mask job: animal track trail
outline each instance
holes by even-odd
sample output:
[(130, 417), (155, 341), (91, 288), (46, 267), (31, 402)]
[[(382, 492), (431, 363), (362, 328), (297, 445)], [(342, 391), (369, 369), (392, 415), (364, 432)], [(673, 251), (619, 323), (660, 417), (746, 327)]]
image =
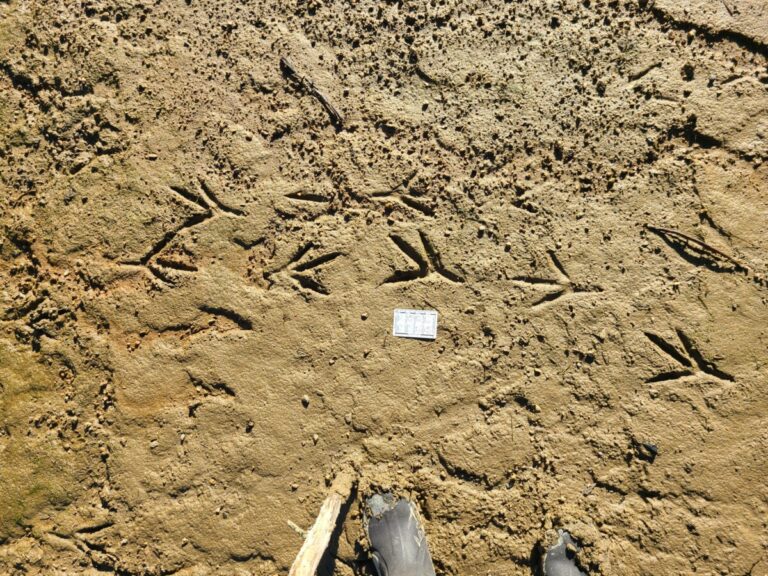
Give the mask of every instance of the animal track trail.
[(453, 283), (464, 283), (466, 279), (449, 269), (443, 264), (441, 255), (427, 235), (427, 234), (420, 230), (419, 235), (421, 242), (421, 250), (413, 246), (400, 236), (391, 234), (390, 238), (404, 255), (408, 259), (416, 264), (417, 269), (403, 270), (397, 270), (390, 276), (384, 280), (383, 284), (403, 283), (425, 278), (435, 275), (439, 276)]
[(306, 300), (309, 292), (326, 296), (330, 294), (330, 290), (313, 276), (315, 272), (320, 271), (322, 266), (345, 254), (335, 251), (313, 257), (306, 258), (310, 252), (316, 245), (310, 241), (299, 248), (286, 265), (273, 270), (264, 271), (263, 276), (268, 284), (268, 289), (272, 288), (281, 277), (287, 277), (299, 290), (299, 291)]
[(143, 267), (157, 279), (167, 284), (175, 284), (174, 272), (195, 272), (199, 269), (195, 266), (173, 258), (165, 253), (170, 243), (184, 231), (195, 227), (207, 221), (225, 214), (237, 217), (244, 216), (244, 211), (224, 204), (213, 191), (204, 179), (198, 177), (199, 191), (195, 192), (180, 186), (168, 186), (170, 190), (187, 204), (191, 204), (203, 211), (193, 214), (185, 219), (181, 226), (164, 234), (144, 255), (137, 260), (129, 260), (121, 262), (123, 265)]
[(706, 359), (693, 342), (682, 330), (677, 329), (676, 334), (682, 349), (657, 335), (650, 332), (644, 332), (645, 336), (661, 351), (679, 365), (677, 369), (661, 373), (647, 379), (645, 383), (651, 383), (678, 380), (688, 377), (711, 377), (721, 381), (732, 382), (736, 379), (732, 375), (720, 370), (714, 362)]
[[(409, 185), (417, 175), (417, 170), (409, 174), (398, 184), (390, 189), (363, 194), (351, 192), (345, 193), (338, 197), (305, 190), (300, 190), (284, 194), (282, 197), (290, 201), (292, 206), (315, 213), (305, 219), (313, 220), (323, 213), (333, 210), (336, 203), (343, 209), (355, 210), (359, 208), (371, 208), (377, 205), (384, 205), (388, 211), (392, 210), (394, 205), (398, 205), (413, 213), (430, 218), (434, 216), (435, 210), (431, 203), (425, 200), (425, 194), (417, 190), (410, 189)], [(274, 209), (283, 220), (292, 220), (299, 216), (295, 213), (278, 208)], [(322, 209), (319, 213), (315, 211)]]
[(316, 220), (323, 215), (333, 212), (334, 206), (336, 199), (333, 194), (327, 194), (305, 189), (299, 189), (281, 195), (282, 200), (287, 202), (287, 204), (274, 205), (273, 208), (277, 216), (282, 220), (286, 222), (297, 219), (303, 221), (311, 222)]
[(554, 252), (550, 250), (548, 254), (551, 269), (555, 272), (556, 278), (552, 279), (533, 276), (514, 276), (511, 282), (523, 287), (531, 287), (535, 289), (544, 289), (548, 291), (530, 306), (534, 309), (539, 309), (564, 297), (574, 294), (592, 294), (604, 292), (602, 288), (591, 284), (577, 283), (573, 281)]
[(300, 202), (306, 202), (319, 204), (324, 203), (329, 203), (331, 199), (323, 195), (314, 193), (301, 191), (285, 194), (285, 197), (289, 199)]
[(413, 171), (401, 183), (389, 190), (373, 192), (370, 197), (374, 202), (394, 202), (418, 212), (425, 216), (432, 217), (435, 213), (434, 208), (422, 200), (415, 194), (408, 189), (409, 184), (417, 174), (417, 171)]
[(216, 213), (225, 213), (237, 216), (244, 216), (245, 212), (241, 209), (232, 207), (222, 202), (203, 178), (198, 177), (198, 181), (200, 185), (201, 193), (208, 207)]
[[(679, 256), (693, 265), (706, 268), (717, 273), (724, 273), (739, 274), (752, 280), (754, 284), (763, 287), (768, 287), (768, 278), (755, 270), (753, 266), (741, 261), (710, 245), (687, 234), (671, 229), (658, 227), (646, 224), (645, 228), (658, 236)], [(718, 226), (713, 224), (709, 215), (705, 213), (705, 218), (715, 230), (722, 233)]]
[(721, 251), (695, 238), (675, 230), (646, 225), (647, 229), (658, 236), (683, 259), (697, 266), (703, 266), (716, 272), (749, 273), (749, 268), (737, 260)]

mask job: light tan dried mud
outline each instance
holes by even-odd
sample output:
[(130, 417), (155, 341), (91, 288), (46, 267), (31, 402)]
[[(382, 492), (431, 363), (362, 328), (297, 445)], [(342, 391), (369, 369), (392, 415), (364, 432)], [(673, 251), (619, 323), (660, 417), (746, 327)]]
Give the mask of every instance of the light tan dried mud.
[[(286, 574), (302, 539), (289, 523), (308, 528), (335, 474), (351, 465), (360, 480), (322, 574), (367, 574), (359, 501), (372, 488), (397, 489), (419, 502), (439, 575), (531, 575), (538, 545), (553, 528), (565, 527), (584, 544), (583, 563), (591, 575), (768, 574), (768, 232), (768, 25), (768, 3), (748, 0), (501, 2), (295, 2), (215, 0), (1, 0), (0, 5), (0, 478), (0, 574)], [(435, 343), (391, 338), (391, 312), (397, 307), (432, 308), (441, 313)], [(338, 130), (309, 82), (344, 116)], [(285, 56), (305, 82), (280, 69)]]

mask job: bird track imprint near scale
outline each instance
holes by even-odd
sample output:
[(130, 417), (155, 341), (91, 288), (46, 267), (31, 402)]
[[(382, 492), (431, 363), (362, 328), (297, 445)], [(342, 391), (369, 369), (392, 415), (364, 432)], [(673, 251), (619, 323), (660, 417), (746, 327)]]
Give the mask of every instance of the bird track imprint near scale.
[[(398, 184), (390, 189), (377, 191), (365, 194), (350, 193), (347, 197), (342, 196), (341, 201), (342, 206), (350, 208), (359, 207), (369, 208), (377, 205), (384, 205), (390, 212), (394, 204), (415, 211), (424, 216), (432, 218), (435, 214), (435, 209), (432, 200), (424, 193), (409, 186), (416, 176), (418, 172), (414, 170), (410, 173)], [(326, 204), (326, 210), (330, 207), (334, 199), (326, 195), (304, 190), (287, 193), (283, 197), (296, 203), (295, 205), (308, 207)], [(297, 215), (277, 208), (277, 213), (284, 219), (293, 219)]]
[(168, 232), (152, 246), (150, 250), (137, 260), (125, 260), (122, 264), (132, 266), (144, 266), (155, 278), (172, 285), (173, 279), (169, 274), (169, 270), (180, 272), (193, 272), (198, 270), (196, 266), (165, 257), (162, 254), (165, 249), (183, 230), (192, 228), (221, 214), (227, 214), (238, 217), (245, 215), (242, 210), (228, 206), (222, 202), (202, 178), (198, 178), (200, 189), (199, 193), (191, 191), (181, 186), (170, 186), (169, 189), (185, 201), (194, 205), (204, 211), (191, 214), (178, 228)]
[(646, 380), (649, 383), (676, 380), (691, 376), (697, 376), (704, 375), (731, 382), (735, 380), (733, 376), (719, 369), (714, 362), (706, 360), (689, 337), (683, 331), (678, 329), (676, 334), (684, 350), (682, 350), (654, 333), (644, 332), (645, 336), (659, 349), (681, 366), (679, 369), (661, 373)]
[(538, 299), (532, 304), (532, 308), (536, 309), (544, 306), (570, 294), (590, 294), (604, 292), (601, 287), (588, 284), (574, 283), (553, 251), (547, 251), (550, 260), (551, 268), (556, 272), (557, 278), (551, 279), (532, 276), (517, 276), (512, 279), (513, 283), (523, 286), (529, 286), (550, 290)]
[(399, 236), (392, 234), (389, 239), (400, 249), (407, 259), (412, 260), (419, 268), (415, 270), (397, 270), (382, 283), (399, 283), (417, 280), (436, 274), (454, 283), (464, 283), (464, 278), (444, 266), (440, 254), (424, 231), (418, 231), (423, 248), (423, 253)]
[(311, 276), (311, 271), (318, 270), (320, 266), (333, 260), (344, 254), (341, 252), (332, 252), (312, 258), (305, 259), (310, 250), (316, 246), (311, 242), (308, 242), (297, 251), (287, 264), (277, 269), (266, 271), (263, 274), (264, 279), (268, 282), (268, 289), (272, 287), (280, 274), (285, 274), (303, 290), (308, 290), (317, 294), (326, 295), (330, 294), (330, 290), (316, 279)]

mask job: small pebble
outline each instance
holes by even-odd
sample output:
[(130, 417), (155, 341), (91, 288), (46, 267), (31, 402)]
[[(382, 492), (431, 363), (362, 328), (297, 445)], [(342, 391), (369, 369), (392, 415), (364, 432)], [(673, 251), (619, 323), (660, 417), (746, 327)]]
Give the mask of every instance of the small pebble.
[(308, 407), (310, 403), (310, 399), (308, 395), (304, 395), (301, 400), (301, 402), (304, 408), (306, 408)]
[(318, 434), (313, 434), (312, 436), (312, 440), (315, 445), (319, 442), (319, 438)]

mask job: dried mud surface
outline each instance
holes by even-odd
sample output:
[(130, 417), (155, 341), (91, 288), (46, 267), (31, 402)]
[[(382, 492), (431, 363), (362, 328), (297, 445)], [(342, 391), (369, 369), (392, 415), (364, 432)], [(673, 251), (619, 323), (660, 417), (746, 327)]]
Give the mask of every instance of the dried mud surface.
[[(768, 4), (760, 0), (456, 2), (295, 2), (216, 0), (1, 0), (0, 7), (0, 549), (1, 574), (232, 575), (285, 574), (303, 539), (292, 526), (309, 527), (335, 475), (351, 465), (359, 480), (321, 574), (368, 574), (359, 498), (375, 487), (394, 488), (418, 501), (439, 575), (530, 575), (540, 541), (563, 526), (583, 543), (582, 565), (593, 575), (768, 574), (768, 232)], [(390, 337), (392, 309), (433, 308), (441, 314), (438, 339), (431, 343)]]

